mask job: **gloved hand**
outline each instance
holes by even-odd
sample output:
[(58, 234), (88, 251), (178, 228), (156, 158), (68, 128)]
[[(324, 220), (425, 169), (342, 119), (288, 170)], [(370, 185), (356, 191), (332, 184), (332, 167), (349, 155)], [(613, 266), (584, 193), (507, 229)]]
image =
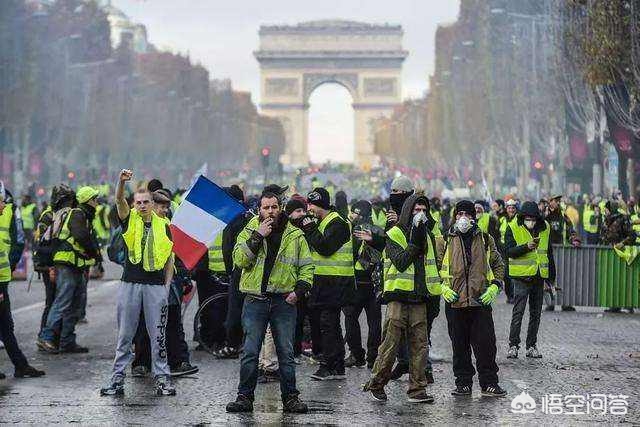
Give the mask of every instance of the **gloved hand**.
[(410, 236), (410, 243), (420, 248), (420, 249), (424, 249), (426, 241), (426, 225), (424, 222), (420, 222), (416, 227), (416, 225), (412, 225)]
[(459, 297), (460, 296), (447, 285), (443, 283), (441, 287), (442, 291), (442, 296), (447, 303), (453, 303), (457, 301)]
[(485, 305), (489, 305), (494, 302), (500, 290), (500, 288), (495, 284), (491, 284), (487, 289), (480, 297), (480, 301)]

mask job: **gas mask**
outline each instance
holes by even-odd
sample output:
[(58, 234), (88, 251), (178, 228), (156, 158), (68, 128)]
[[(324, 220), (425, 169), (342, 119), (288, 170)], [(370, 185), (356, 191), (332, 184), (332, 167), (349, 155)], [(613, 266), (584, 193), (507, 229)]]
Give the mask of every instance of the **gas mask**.
[(425, 223), (427, 222), (427, 218), (426, 214), (422, 211), (421, 211), (413, 216), (413, 225), (414, 227), (418, 227), (421, 223)]

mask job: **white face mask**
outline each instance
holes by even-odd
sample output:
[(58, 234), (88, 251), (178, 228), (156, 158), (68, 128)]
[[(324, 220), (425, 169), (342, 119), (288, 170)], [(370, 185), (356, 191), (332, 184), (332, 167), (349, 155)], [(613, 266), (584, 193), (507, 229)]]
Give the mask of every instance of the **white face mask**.
[(461, 233), (465, 233), (472, 227), (473, 223), (465, 216), (463, 216), (456, 220), (455, 226)]
[(422, 211), (420, 211), (420, 212), (414, 215), (413, 218), (413, 224), (416, 228), (417, 227), (421, 224), (419, 223), (425, 223), (427, 222), (427, 218), (426, 214)]
[(535, 227), (536, 221), (534, 220), (525, 220), (524, 223), (525, 227), (529, 229), (533, 229)]

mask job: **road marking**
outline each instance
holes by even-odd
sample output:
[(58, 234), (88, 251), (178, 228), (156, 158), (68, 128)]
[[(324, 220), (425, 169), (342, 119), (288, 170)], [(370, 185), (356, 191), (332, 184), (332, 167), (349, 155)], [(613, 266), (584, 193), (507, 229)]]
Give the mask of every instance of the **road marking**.
[[(12, 315), (14, 315), (34, 309), (41, 308), (45, 307), (45, 302), (40, 302), (25, 306), (15, 310), (12, 310)], [(87, 294), (93, 294), (95, 291), (109, 287), (121, 282), (120, 280), (112, 280), (88, 289)]]

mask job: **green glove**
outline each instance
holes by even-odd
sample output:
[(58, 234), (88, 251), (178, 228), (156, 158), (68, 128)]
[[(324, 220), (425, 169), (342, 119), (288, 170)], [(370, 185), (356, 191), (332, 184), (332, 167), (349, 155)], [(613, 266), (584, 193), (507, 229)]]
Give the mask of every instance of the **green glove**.
[(488, 305), (492, 304), (495, 300), (500, 290), (500, 288), (495, 284), (491, 284), (484, 293), (480, 296), (480, 300), (484, 305)]
[(458, 300), (459, 297), (457, 293), (451, 289), (448, 285), (443, 284), (442, 287), (442, 296), (447, 303), (452, 303)]

